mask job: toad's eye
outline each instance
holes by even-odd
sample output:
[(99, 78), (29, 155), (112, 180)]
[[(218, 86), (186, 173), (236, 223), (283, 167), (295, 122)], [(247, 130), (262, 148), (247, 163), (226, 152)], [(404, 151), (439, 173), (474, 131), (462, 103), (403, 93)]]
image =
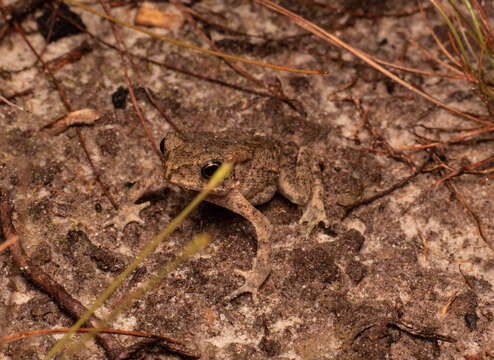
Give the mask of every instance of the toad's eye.
[(160, 143), (160, 150), (162, 153), (163, 155), (165, 152), (165, 138), (163, 138)]
[(206, 179), (207, 179), (211, 178), (217, 169), (221, 166), (221, 162), (217, 160), (210, 160), (205, 163), (201, 168), (201, 175)]

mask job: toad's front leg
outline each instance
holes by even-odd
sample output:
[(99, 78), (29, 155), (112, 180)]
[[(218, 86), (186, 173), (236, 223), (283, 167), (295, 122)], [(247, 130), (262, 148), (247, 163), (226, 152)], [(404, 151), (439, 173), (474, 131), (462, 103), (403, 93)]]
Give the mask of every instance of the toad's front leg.
[(271, 266), (269, 262), (270, 248), (269, 243), (272, 230), (272, 226), (268, 219), (247, 200), (241, 193), (236, 190), (232, 190), (225, 196), (210, 196), (207, 200), (220, 206), (228, 209), (240, 215), (250, 221), (253, 225), (255, 229), (257, 238), (257, 254), (253, 261), (252, 269), (250, 271), (234, 270), (239, 274), (245, 278), (245, 283), (239, 288), (226, 297), (225, 301), (229, 301), (244, 293), (251, 293), (254, 302), (258, 303), (258, 290), (270, 274), (271, 270)]

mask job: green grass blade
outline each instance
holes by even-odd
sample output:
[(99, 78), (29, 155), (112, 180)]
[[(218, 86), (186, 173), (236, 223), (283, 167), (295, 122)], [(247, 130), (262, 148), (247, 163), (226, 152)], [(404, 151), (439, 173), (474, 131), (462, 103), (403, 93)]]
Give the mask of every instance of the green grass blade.
[(207, 185), (177, 217), (172, 220), (165, 230), (156, 237), (139, 255), (109, 286), (98, 298), (88, 310), (55, 345), (44, 358), (44, 360), (50, 360), (72, 336), (104, 302), (115, 290), (121, 283), (138, 265), (149, 254), (171, 233), (175, 230), (178, 226), (190, 213), (207, 195), (213, 188), (223, 181), (231, 169), (232, 163), (224, 163), (215, 173)]
[[(468, 10), (470, 14), (477, 39), (480, 47), (482, 48), (484, 44), (489, 39), (484, 38), (484, 34), (482, 30), (484, 28), (482, 24), (478, 19), (470, 1), (468, 0), (462, 0), (465, 6)], [(491, 68), (494, 68), (494, 62), (489, 46), (485, 46), (484, 53), (489, 63)], [(486, 31), (488, 34), (488, 29)]]
[(454, 37), (460, 50), (460, 52), (465, 62), (465, 63), (471, 72), (473, 72), (471, 64), (467, 53), (465, 49), (462, 41), (455, 27), (448, 16), (447, 15), (443, 10), (441, 6), (438, 4), (436, 0), (431, 0), (431, 2), (442, 17), (450, 29), (450, 30)]
[(195, 237), (184, 249), (181, 254), (172, 261), (161, 267), (161, 268), (157, 275), (152, 276), (146, 283), (134, 291), (124, 299), (120, 305), (111, 311), (111, 313), (102, 320), (100, 322), (91, 332), (82, 336), (76, 344), (67, 350), (62, 359), (70, 359), (90, 340), (102, 331), (111, 322), (116, 319), (119, 314), (129, 308), (132, 304), (134, 300), (142, 296), (149, 291), (166, 277), (171, 272), (208, 244), (210, 240), (210, 236), (204, 233)]
[(482, 43), (483, 41), (483, 35), (481, 29), (481, 27), (476, 16), (472, 6), (471, 5), (470, 1), (466, 0), (462, 0), (469, 13), (472, 20), (473, 26), (473, 28), (477, 37), (480, 41), (478, 42)]

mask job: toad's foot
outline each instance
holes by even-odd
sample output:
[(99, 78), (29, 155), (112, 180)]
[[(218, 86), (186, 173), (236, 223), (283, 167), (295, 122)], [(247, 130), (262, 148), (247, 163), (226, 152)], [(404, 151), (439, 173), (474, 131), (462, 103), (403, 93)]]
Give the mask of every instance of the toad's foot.
[(303, 214), (299, 221), (299, 223), (305, 226), (305, 237), (308, 238), (313, 229), (319, 225), (322, 221), (325, 227), (329, 227), (329, 221), (328, 221), (324, 205), (324, 187), (322, 181), (322, 177), (320, 168), (316, 161), (312, 161), (310, 165), (311, 166), (312, 180), (312, 193), (309, 202), (307, 203)]
[(304, 226), (304, 232), (306, 239), (310, 235), (314, 228), (318, 226), (322, 222), (326, 228), (330, 225), (323, 207), (322, 209), (315, 206), (311, 206), (311, 204), (309, 204), (301, 218), (298, 223)]
[(235, 269), (235, 272), (245, 278), (245, 283), (239, 288), (234, 291), (229, 295), (224, 298), (225, 302), (229, 302), (240, 295), (244, 293), (251, 293), (254, 303), (258, 304), (258, 290), (262, 285), (265, 281), (269, 275), (271, 271), (271, 267), (267, 263), (263, 262), (258, 262), (256, 257), (254, 261), (252, 270), (246, 271)]
[[(315, 227), (317, 227), (321, 223), (323, 223), (325, 227), (329, 227), (330, 224), (327, 217), (322, 199), (322, 196), (318, 196), (318, 194), (314, 194), (309, 202), (306, 207), (302, 216), (298, 222), (305, 227), (305, 237), (307, 238)], [(315, 188), (314, 190), (316, 191), (319, 189)]]
[(139, 216), (140, 211), (149, 206), (150, 201), (139, 204), (125, 204), (118, 210), (118, 214), (113, 217), (103, 224), (104, 228), (105, 227), (112, 225), (117, 229), (119, 236), (123, 231), (124, 227), (129, 223), (136, 222), (143, 225), (143, 222)]

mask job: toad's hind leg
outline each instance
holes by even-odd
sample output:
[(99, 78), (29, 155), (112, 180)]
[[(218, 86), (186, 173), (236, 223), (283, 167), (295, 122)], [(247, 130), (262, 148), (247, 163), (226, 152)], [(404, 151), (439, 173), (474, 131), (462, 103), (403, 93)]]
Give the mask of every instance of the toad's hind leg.
[(282, 158), (280, 162), (280, 171), (278, 188), (281, 194), (293, 203), (304, 206), (304, 213), (298, 222), (306, 227), (305, 236), (308, 237), (314, 228), (322, 222), (327, 227), (330, 225), (326, 215), (324, 204), (324, 191), (321, 172), (318, 164), (311, 151), (306, 147), (301, 147), (298, 153), (296, 167), (294, 172), (293, 166), (289, 164), (286, 158)]
[(250, 221), (255, 228), (257, 240), (257, 254), (253, 261), (252, 269), (248, 271), (244, 271), (236, 269), (235, 272), (245, 278), (245, 283), (225, 298), (227, 302), (244, 293), (251, 293), (254, 302), (258, 303), (258, 290), (262, 285), (269, 275), (271, 271), (271, 267), (269, 261), (270, 249), (269, 242), (272, 230), (272, 226), (268, 219), (237, 191), (234, 190), (225, 196), (220, 197), (216, 196), (208, 197), (207, 200), (232, 211), (240, 215)]

